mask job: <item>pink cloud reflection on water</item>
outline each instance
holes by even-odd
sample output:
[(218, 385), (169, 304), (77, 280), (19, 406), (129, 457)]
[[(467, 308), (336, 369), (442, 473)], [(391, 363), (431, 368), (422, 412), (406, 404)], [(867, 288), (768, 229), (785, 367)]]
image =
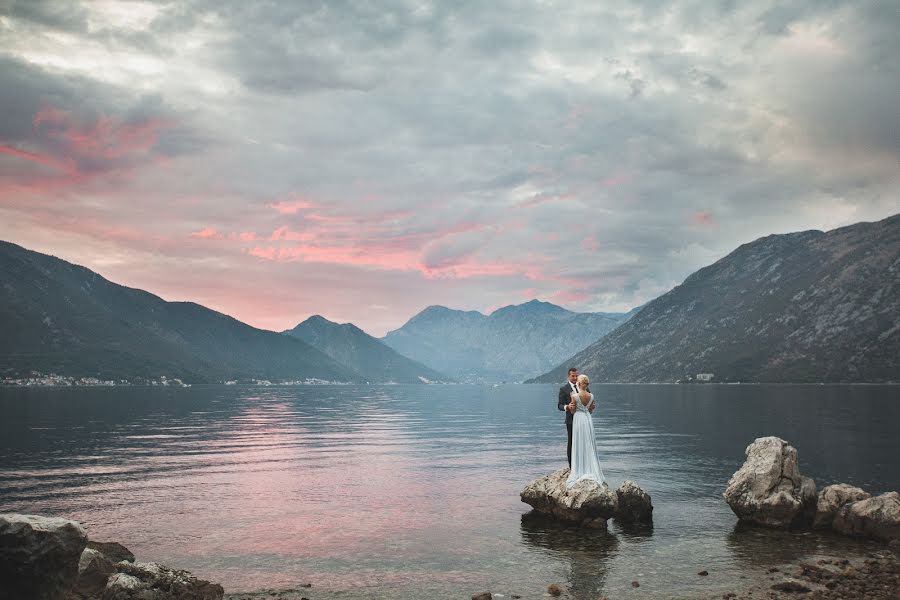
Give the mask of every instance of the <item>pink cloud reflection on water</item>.
[[(317, 588), (351, 589), (369, 585), (411, 585), (433, 583), (437, 574), (427, 567), (418, 572), (392, 564), (403, 556), (467, 555), (471, 549), (453, 547), (459, 531), (485, 526), (470, 508), (477, 499), (448, 503), (446, 499), (473, 489), (495, 494), (491, 481), (481, 481), (481, 470), (453, 469), (454, 477), (443, 475), (451, 470), (424, 468), (408, 429), (417, 425), (389, 412), (370, 411), (361, 423), (343, 424), (340, 418), (308, 428), (290, 403), (251, 403), (230, 421), (220, 437), (202, 442), (205, 454), (197, 459), (205, 463), (216, 462), (218, 490), (213, 506), (193, 506), (186, 510), (191, 520), (178, 526), (184, 533), (176, 548), (158, 549), (165, 554), (176, 552), (192, 558), (206, 556), (214, 562), (198, 571), (234, 590), (295, 584), (315, 579)], [(465, 456), (445, 458), (446, 465), (471, 466), (483, 459)], [(218, 567), (218, 557), (239, 557), (245, 568)], [(467, 581), (465, 573), (453, 570), (439, 572), (442, 581)], [(383, 561), (393, 567), (366, 567), (366, 560)], [(319, 419), (336, 416), (326, 409)]]

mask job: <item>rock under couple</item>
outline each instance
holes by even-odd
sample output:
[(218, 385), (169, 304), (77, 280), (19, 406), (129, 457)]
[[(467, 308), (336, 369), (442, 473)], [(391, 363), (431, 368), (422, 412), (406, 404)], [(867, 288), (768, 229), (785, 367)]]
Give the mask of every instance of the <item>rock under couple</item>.
[(568, 382), (559, 389), (558, 410), (567, 412), (565, 421), (568, 435), (567, 454), (570, 470), (566, 486), (571, 487), (581, 480), (593, 480), (600, 484), (604, 483), (604, 476), (598, 459), (592, 417), (592, 413), (595, 407), (594, 397), (589, 388), (589, 377), (584, 374), (579, 375), (577, 368), (569, 368), (568, 373)]

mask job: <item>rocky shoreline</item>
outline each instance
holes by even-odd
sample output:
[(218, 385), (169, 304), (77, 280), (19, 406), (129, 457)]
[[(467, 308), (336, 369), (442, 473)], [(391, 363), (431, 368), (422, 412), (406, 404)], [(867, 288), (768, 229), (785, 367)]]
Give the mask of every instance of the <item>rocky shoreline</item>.
[(706, 600), (720, 599), (729, 600), (780, 600), (801, 598), (805, 600), (846, 600), (855, 599), (878, 600), (897, 600), (900, 595), (900, 544), (892, 542), (890, 547), (881, 552), (871, 553), (864, 557), (849, 558), (824, 555), (769, 568), (767, 580), (754, 582), (741, 590), (708, 597)]

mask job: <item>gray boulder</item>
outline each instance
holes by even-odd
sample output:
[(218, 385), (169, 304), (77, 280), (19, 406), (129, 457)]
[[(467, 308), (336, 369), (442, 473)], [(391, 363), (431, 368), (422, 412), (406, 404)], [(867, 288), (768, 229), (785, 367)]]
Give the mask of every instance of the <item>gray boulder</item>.
[(88, 539), (83, 528), (76, 522), (60, 518), (6, 513), (0, 515), (0, 593), (0, 600), (63, 600), (69, 593), (77, 580), (79, 561)]
[(813, 528), (831, 528), (835, 515), (845, 506), (861, 500), (870, 498), (871, 494), (859, 488), (845, 484), (836, 484), (825, 487), (818, 496), (815, 516), (813, 520)]
[(757, 439), (745, 449), (746, 460), (742, 467), (732, 476), (723, 495), (726, 501), (740, 520), (771, 527), (785, 528), (799, 520), (811, 517), (816, 502), (815, 483), (810, 479), (801, 476), (797, 462), (797, 451), (784, 440), (771, 436)]
[(198, 579), (186, 571), (176, 570), (154, 563), (135, 563), (121, 562), (116, 565), (117, 572), (109, 578), (101, 600), (222, 600), (224, 593), (222, 586)]
[(117, 563), (122, 561), (135, 562), (135, 557), (133, 553), (121, 544), (117, 542), (96, 542), (90, 539), (86, 547), (90, 549), (97, 550), (113, 563)]
[(79, 561), (77, 581), (73, 591), (80, 597), (90, 597), (97, 596), (105, 589), (109, 576), (115, 572), (115, 566), (103, 553), (90, 548), (85, 548)]
[(615, 515), (616, 520), (627, 522), (639, 522), (643, 523), (652, 522), (652, 514), (653, 508), (650, 496), (634, 482), (626, 479), (616, 492), (618, 504), (618, 509)]
[(832, 526), (835, 531), (844, 534), (878, 539), (888, 541), (900, 539), (900, 494), (896, 492), (890, 492), (858, 501), (846, 505), (838, 511), (834, 518)]
[(566, 467), (546, 476), (536, 479), (523, 489), (520, 495), (521, 500), (530, 505), (538, 512), (555, 517), (561, 520), (577, 523), (590, 528), (606, 529), (606, 520), (617, 514), (618, 500), (616, 493), (612, 492), (606, 483), (599, 485), (594, 481), (582, 480), (570, 489), (565, 488), (570, 469)]

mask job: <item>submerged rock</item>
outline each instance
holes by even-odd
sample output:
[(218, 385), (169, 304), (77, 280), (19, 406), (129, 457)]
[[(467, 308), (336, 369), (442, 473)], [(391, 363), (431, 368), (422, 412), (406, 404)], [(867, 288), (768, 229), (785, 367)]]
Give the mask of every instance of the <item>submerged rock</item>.
[(618, 508), (614, 518), (626, 522), (639, 522), (643, 523), (652, 522), (652, 515), (653, 507), (650, 496), (634, 482), (626, 479), (616, 492), (618, 504)]
[(815, 484), (812, 479), (801, 476), (797, 462), (797, 451), (784, 440), (771, 436), (757, 439), (746, 448), (746, 462), (731, 478), (723, 495), (728, 504), (740, 520), (772, 527), (785, 528), (798, 520), (810, 517), (816, 503)]
[(831, 527), (835, 516), (845, 506), (861, 500), (871, 498), (870, 494), (859, 488), (845, 484), (836, 484), (825, 487), (818, 496), (816, 512), (813, 522), (813, 527), (820, 528), (826, 528)]
[(83, 528), (76, 522), (61, 518), (14, 514), (0, 514), (0, 600), (63, 600), (69, 593), (77, 579), (81, 554), (87, 542), (87, 537)]
[(579, 523), (595, 528), (605, 529), (607, 520), (615, 515), (618, 507), (618, 498), (605, 482), (601, 485), (589, 480), (582, 480), (569, 489), (565, 488), (570, 469), (566, 467), (546, 476), (536, 479), (523, 489), (520, 495), (521, 500), (530, 505), (537, 511), (566, 521)]
[(842, 534), (874, 538), (887, 541), (900, 539), (900, 494), (895, 491), (847, 504), (836, 513), (832, 526), (834, 530)]

